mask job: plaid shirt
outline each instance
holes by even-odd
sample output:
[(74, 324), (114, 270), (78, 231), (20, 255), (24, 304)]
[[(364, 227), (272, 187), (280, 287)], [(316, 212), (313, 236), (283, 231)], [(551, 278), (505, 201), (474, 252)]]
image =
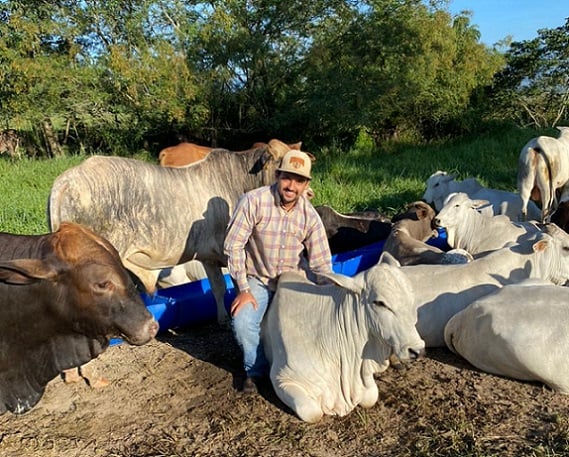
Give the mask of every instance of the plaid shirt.
[(276, 183), (270, 186), (261, 187), (244, 194), (239, 201), (229, 223), (224, 246), (224, 252), (228, 257), (228, 267), (231, 277), (235, 280), (240, 291), (248, 289), (247, 276), (254, 276), (267, 285), (285, 271), (296, 271), (303, 272), (303, 252), (306, 248), (309, 269), (314, 273), (327, 273), (332, 272), (331, 254), (324, 226), (318, 214), (310, 202), (302, 195), (295, 206), (288, 212), (280, 206), (280, 198)]

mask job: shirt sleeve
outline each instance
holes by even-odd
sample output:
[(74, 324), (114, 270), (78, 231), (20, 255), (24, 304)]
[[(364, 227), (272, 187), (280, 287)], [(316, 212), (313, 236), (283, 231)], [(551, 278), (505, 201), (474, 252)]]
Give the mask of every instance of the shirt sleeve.
[(224, 243), (224, 253), (228, 259), (228, 268), (230, 276), (234, 279), (240, 292), (249, 288), (247, 280), (245, 244), (246, 245), (252, 232), (254, 226), (251, 214), (251, 206), (253, 205), (246, 194), (241, 197), (233, 214), (229, 222)]
[(314, 213), (308, 235), (305, 244), (307, 251), (309, 265), (309, 269), (316, 274), (321, 273), (328, 273), (332, 272), (332, 264), (331, 253), (327, 237), (325, 227), (315, 210)]

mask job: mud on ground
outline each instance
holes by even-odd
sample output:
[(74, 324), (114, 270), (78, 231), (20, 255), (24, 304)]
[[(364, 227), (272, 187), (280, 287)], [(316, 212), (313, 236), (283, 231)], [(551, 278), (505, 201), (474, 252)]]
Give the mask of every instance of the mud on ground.
[(346, 417), (326, 417), (317, 424), (304, 424), (281, 403), (270, 388), (258, 395), (245, 396), (235, 391), (234, 385), (240, 374), (241, 358), (230, 331), (211, 324), (163, 335), (143, 347), (112, 346), (95, 361), (96, 367), (108, 377), (110, 385), (101, 389), (93, 389), (84, 383), (66, 384), (59, 378), (50, 383), (43, 398), (35, 408), (23, 415), (4, 414), (0, 419), (0, 457), (57, 457), (244, 456), (488, 456), (569, 455), (569, 397), (557, 394), (539, 384), (518, 382), (479, 372), (467, 363), (444, 349), (430, 350), (424, 359), (410, 363), (400, 370), (391, 368), (377, 378), (380, 394), (379, 402), (370, 409), (358, 408)]

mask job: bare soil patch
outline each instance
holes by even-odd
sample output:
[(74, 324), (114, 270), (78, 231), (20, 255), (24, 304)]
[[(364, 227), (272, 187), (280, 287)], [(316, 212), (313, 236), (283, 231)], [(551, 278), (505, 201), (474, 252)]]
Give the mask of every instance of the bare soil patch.
[(379, 402), (370, 409), (358, 408), (346, 417), (326, 417), (317, 424), (304, 424), (280, 402), (270, 387), (258, 395), (246, 396), (235, 391), (234, 385), (241, 372), (241, 358), (230, 331), (212, 323), (162, 335), (144, 347), (112, 346), (94, 362), (112, 383), (103, 389), (92, 389), (84, 383), (66, 384), (59, 378), (50, 383), (43, 398), (35, 408), (23, 415), (4, 414), (0, 419), (0, 457), (225, 456), (483, 456), (569, 455), (569, 398), (538, 384), (520, 382), (482, 373), (444, 349), (430, 350), (424, 359), (410, 363), (400, 370), (391, 368), (376, 379), (381, 393)]

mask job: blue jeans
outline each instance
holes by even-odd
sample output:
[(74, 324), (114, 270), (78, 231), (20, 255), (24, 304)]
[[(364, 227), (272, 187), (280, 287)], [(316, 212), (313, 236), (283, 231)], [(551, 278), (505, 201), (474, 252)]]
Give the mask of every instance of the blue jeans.
[(243, 357), (244, 369), (248, 377), (262, 377), (268, 375), (270, 367), (263, 350), (261, 339), (261, 323), (272, 298), (274, 294), (269, 288), (256, 278), (249, 277), (248, 281), (252, 295), (254, 296), (259, 307), (255, 310), (252, 304), (248, 304), (241, 308), (237, 315), (232, 317), (232, 327), (235, 338), (243, 353)]

